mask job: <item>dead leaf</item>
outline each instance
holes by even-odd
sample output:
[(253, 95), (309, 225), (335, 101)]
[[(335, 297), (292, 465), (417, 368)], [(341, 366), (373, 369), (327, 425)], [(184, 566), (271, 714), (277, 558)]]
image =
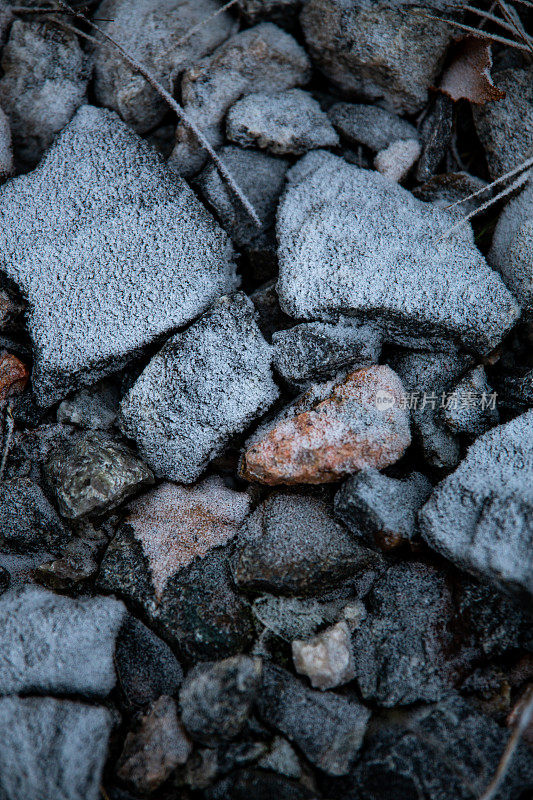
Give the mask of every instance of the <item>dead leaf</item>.
[(443, 76), (439, 90), (448, 96), (453, 100), (466, 99), (476, 104), (484, 104), (489, 101), (501, 100), (505, 96), (505, 92), (494, 85), (491, 75), (492, 59), (490, 39), (472, 36), (467, 36), (460, 40), (457, 44), (453, 59), (445, 70)]

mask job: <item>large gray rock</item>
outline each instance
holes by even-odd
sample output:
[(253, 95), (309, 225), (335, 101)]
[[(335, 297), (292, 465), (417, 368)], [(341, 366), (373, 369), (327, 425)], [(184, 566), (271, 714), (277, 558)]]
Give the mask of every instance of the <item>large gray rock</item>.
[(319, 151), (307, 155), (288, 173), (289, 185), (278, 209), (278, 228), (280, 273), (278, 291), (282, 308), (293, 317), (328, 321), (340, 314), (366, 318), (379, 318), (389, 337), (398, 338), (399, 333), (409, 345), (428, 337), (455, 340), (483, 353), (493, 348), (519, 317), (519, 308), (497, 273), (491, 270), (473, 243), (471, 232), (462, 228), (450, 233), (450, 218), (439, 209), (415, 199), (410, 193), (376, 173), (358, 168), (329, 153)]
[(533, 411), (529, 411), (507, 423), (493, 429), (479, 438), (469, 449), (465, 458), (456, 471), (439, 484), (419, 515), (422, 536), (428, 544), (460, 567), (487, 580), (504, 590), (512, 590), (533, 595)]
[[(222, 121), (229, 108), (244, 95), (256, 92), (279, 92), (307, 82), (310, 77), (310, 64), (306, 53), (293, 37), (273, 24), (265, 22), (239, 33), (232, 37), (209, 57), (185, 72), (181, 85), (182, 102), (189, 119), (198, 127), (216, 148), (223, 143)], [(205, 151), (200, 148), (194, 135), (186, 125), (178, 125), (176, 146), (170, 158), (170, 164), (184, 176), (190, 176), (199, 170), (205, 161)]]
[(328, 111), (329, 118), (343, 139), (351, 146), (362, 144), (375, 151), (379, 151), (400, 140), (417, 139), (417, 130), (412, 124), (393, 113), (378, 106), (340, 102), (333, 105)]
[(86, 91), (90, 72), (89, 63), (76, 35), (44, 22), (37, 22), (17, 20), (12, 25), (8, 41), (2, 52), (3, 76), (0, 80), (0, 105), (9, 118), (16, 158), (25, 169), (35, 165), (52, 143), (56, 135), (64, 128), (80, 105), (86, 101)]
[(121, 602), (101, 597), (78, 599), (67, 598), (37, 587), (27, 588), (6, 593), (0, 599), (0, 695), (34, 692), (38, 693), (73, 694), (105, 697), (115, 686), (115, 672), (113, 662), (116, 638), (126, 610)]
[(279, 393), (272, 377), (270, 365), (270, 347), (263, 338), (255, 322), (253, 304), (243, 293), (223, 298), (202, 318), (183, 333), (175, 335), (151, 361), (121, 404), (122, 426), (125, 433), (135, 439), (144, 458), (157, 474), (180, 482), (191, 483), (203, 472), (210, 460), (220, 453), (233, 436), (244, 431), (251, 422), (265, 412), (277, 398)]
[[(137, 0), (133, 6), (128, 0), (103, 0), (95, 11), (99, 27), (108, 35), (117, 41), (136, 58), (170, 91), (185, 69), (193, 65), (201, 58), (208, 55), (235, 31), (236, 23), (228, 13), (213, 15), (221, 8), (214, 0)], [(117, 111), (125, 121), (141, 133), (151, 129), (161, 121), (167, 109), (166, 103), (144, 78), (132, 70), (114, 48), (96, 46), (94, 55), (95, 71), (95, 92), (98, 102)], [(198, 29), (192, 35), (187, 36), (193, 27)]]
[(186, 184), (168, 171), (156, 153), (111, 112), (84, 105), (59, 138), (43, 163), (32, 173), (14, 179), (0, 189), (0, 207), (3, 223), (0, 233), (0, 268), (17, 284), (29, 301), (28, 324), (35, 352), (33, 388), (42, 405), (50, 404), (80, 383), (89, 383), (119, 368), (146, 345), (194, 318), (217, 297), (237, 286), (229, 241)]
[(2, 730), (0, 745), (0, 796), (5, 800), (99, 800), (101, 779), (107, 755), (107, 744), (113, 721), (112, 714), (106, 709), (53, 698), (13, 698), (0, 698), (0, 726)]
[(300, 18), (307, 44), (314, 62), (333, 84), (347, 94), (362, 96), (372, 100), (379, 99), (394, 111), (412, 113), (421, 109), (427, 100), (429, 87), (434, 84), (442, 66), (453, 31), (447, 23), (430, 20), (416, 13), (413, 7), (428, 6), (433, 10), (443, 10), (446, 5), (460, 5), (457, 1), (450, 3), (445, 0), (378, 0), (310, 0), (304, 7)]
[(491, 249), (487, 257), (488, 263), (500, 272), (504, 281), (528, 315), (533, 314), (533, 184), (529, 184), (520, 195), (509, 202), (504, 209), (498, 221), (493, 237)]

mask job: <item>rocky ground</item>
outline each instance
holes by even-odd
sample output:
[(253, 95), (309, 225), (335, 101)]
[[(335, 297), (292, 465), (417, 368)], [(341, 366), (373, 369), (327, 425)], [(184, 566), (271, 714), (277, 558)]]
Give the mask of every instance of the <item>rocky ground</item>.
[[(479, 3), (477, 9), (448, 0), (233, 0), (114, 0), (76, 5), (102, 29), (47, 2), (3, 3), (0, 15), (0, 800), (362, 800), (532, 800), (533, 782), (533, 184), (527, 182), (533, 142), (533, 3)], [(255, 222), (190, 128), (103, 35), (111, 36), (174, 96), (256, 211)]]

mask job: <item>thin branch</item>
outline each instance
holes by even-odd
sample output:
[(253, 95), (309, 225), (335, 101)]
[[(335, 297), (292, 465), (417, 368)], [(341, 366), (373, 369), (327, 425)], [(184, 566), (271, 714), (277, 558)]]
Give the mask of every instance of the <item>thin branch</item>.
[(49, 21), (57, 25), (63, 29), (67, 31), (71, 32), (92, 43), (96, 45), (100, 45), (100, 40), (80, 30), (74, 26), (68, 23), (61, 19), (51, 16)]
[(493, 779), (479, 800), (494, 800), (503, 781), (508, 771), (512, 759), (519, 744), (521, 737), (530, 723), (533, 719), (533, 686), (527, 690), (525, 704), (516, 722), (512, 733), (508, 741)]
[(0, 481), (2, 481), (11, 447), (14, 430), (14, 419), (12, 413), (12, 409), (10, 405), (8, 405), (6, 411), (6, 432), (4, 440), (1, 462), (0, 463)]
[(192, 35), (219, 15), (227, 10), (238, 2), (238, 0), (230, 0), (230, 1), (213, 12), (213, 13), (190, 28), (176, 44), (177, 47), (183, 45)]
[[(136, 72), (142, 75), (145, 79), (175, 112), (182, 123), (191, 130), (200, 144), (206, 151), (216, 166), (219, 172), (230, 188), (238, 198), (249, 215), (258, 227), (263, 226), (251, 203), (237, 183), (223, 161), (219, 157), (206, 137), (188, 117), (183, 109), (161, 83), (155, 79), (145, 67), (133, 57), (115, 40), (82, 13), (75, 10), (64, 0), (56, 0), (59, 6), (97, 31), (110, 46), (119, 52), (126, 63)], [(103, 44), (99, 40), (99, 45)]]
[(482, 20), (490, 21), (511, 33), (514, 33), (514, 28), (504, 20), (489, 11), (482, 10), (470, 5), (464, 5), (460, 8), (467, 12), (478, 15), (484, 19)]
[(503, 0), (497, 0), (498, 4), (508, 23), (512, 26), (518, 36), (528, 47), (533, 54), (533, 44), (531, 39), (524, 29), (519, 19), (516, 22), (515, 16), (516, 12), (513, 14), (507, 5)]
[(448, 210), (464, 203), (492, 189), (506, 180), (513, 177), (518, 174), (523, 172), (533, 166), (533, 157), (531, 157), (517, 167), (501, 176), (489, 184), (461, 199), (445, 207)]
[(460, 23), (454, 20), (424, 13), (417, 9), (412, 9), (411, 13), (417, 14), (422, 17), (436, 21), (443, 22), (456, 27), (469, 33), (479, 38), (489, 39), (515, 48), (521, 50), (529, 52), (529, 47), (513, 40), (485, 31), (481, 31), (477, 28)]

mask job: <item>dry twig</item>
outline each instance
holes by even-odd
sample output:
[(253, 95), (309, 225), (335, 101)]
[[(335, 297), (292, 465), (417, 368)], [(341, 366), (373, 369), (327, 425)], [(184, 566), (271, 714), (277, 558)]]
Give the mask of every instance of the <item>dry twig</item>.
[(2, 452), (2, 457), (0, 463), (0, 481), (2, 481), (11, 447), (14, 430), (14, 420), (11, 406), (8, 404), (5, 415), (6, 425), (6, 431), (4, 436), (4, 440)]

